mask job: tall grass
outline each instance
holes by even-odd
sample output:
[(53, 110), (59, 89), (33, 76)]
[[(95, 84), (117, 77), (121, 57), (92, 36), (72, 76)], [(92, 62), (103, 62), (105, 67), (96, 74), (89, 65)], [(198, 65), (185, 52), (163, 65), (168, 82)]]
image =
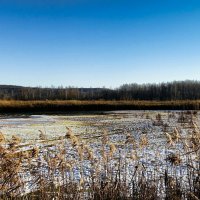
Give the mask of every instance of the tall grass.
[[(151, 200), (161, 199), (172, 200), (187, 199), (192, 200), (196, 200), (200, 199), (200, 131), (195, 119), (196, 112), (184, 112), (179, 115), (177, 121), (181, 125), (181, 129), (167, 126), (160, 122), (163, 120), (161, 115), (157, 115), (155, 119), (150, 119), (155, 127), (160, 126), (163, 130), (162, 134), (165, 144), (158, 147), (164, 152), (162, 156), (155, 145), (153, 149), (154, 153), (151, 165), (148, 165), (148, 153), (152, 139), (150, 139), (152, 133), (142, 131), (137, 139), (132, 133), (124, 132), (119, 142), (114, 142), (109, 132), (103, 129), (98, 140), (83, 139), (79, 136), (75, 135), (71, 129), (67, 127), (66, 132), (62, 137), (56, 138), (49, 140), (46, 134), (41, 131), (39, 136), (38, 141), (35, 145), (24, 144), (20, 138), (13, 136), (10, 140), (6, 139), (3, 133), (0, 134), (0, 199), (69, 199), (120, 200), (124, 199)], [(172, 113), (168, 113), (168, 119), (169, 121), (177, 117)], [(184, 117), (184, 122), (179, 120)], [(187, 131), (186, 135), (183, 130)]]
[(93, 111), (116, 110), (150, 110), (148, 109), (157, 110), (198, 110), (200, 107), (200, 101), (196, 100), (197, 101), (189, 101), (185, 100), (181, 101), (106, 101), (102, 100), (96, 101), (81, 101), (77, 100), (57, 101), (52, 101), (48, 100), (44, 101), (28, 101), (0, 100), (0, 113), (17, 112), (17, 113), (32, 112), (56, 112), (79, 111)]

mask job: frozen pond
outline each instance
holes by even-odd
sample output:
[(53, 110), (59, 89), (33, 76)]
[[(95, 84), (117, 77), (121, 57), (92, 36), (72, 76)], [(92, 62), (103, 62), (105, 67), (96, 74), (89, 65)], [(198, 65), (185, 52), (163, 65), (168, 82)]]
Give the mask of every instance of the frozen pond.
[[(65, 136), (67, 131), (66, 127), (71, 129), (74, 134), (82, 141), (90, 146), (95, 150), (100, 144), (103, 132), (107, 131), (110, 141), (119, 146), (124, 143), (129, 135), (138, 143), (144, 135), (148, 141), (148, 146), (140, 152), (140, 147), (137, 151), (141, 161), (149, 165), (154, 163), (158, 164), (164, 160), (167, 154), (172, 153), (174, 149), (183, 147), (179, 144), (168, 149), (166, 133), (173, 134), (175, 128), (178, 130), (181, 137), (187, 137), (188, 131), (191, 131), (190, 122), (193, 121), (199, 126), (199, 114), (196, 113), (195, 117), (188, 115), (185, 122), (180, 122), (181, 115), (181, 111), (113, 111), (115, 112), (93, 113), (86, 113), (69, 115), (38, 115), (7, 117), (1, 116), (0, 121), (0, 130), (8, 141), (11, 140), (12, 136), (14, 135), (21, 138), (23, 144), (38, 144), (40, 141), (40, 136), (41, 132), (44, 133), (46, 140), (51, 142), (55, 140), (55, 144), (57, 138)], [(155, 154), (159, 154), (159, 159), (155, 158)], [(42, 142), (43, 145), (45, 142)]]
[[(122, 178), (131, 181), (135, 172), (135, 165), (141, 171), (146, 178), (157, 180), (161, 180), (167, 169), (169, 177), (177, 177), (184, 181), (186, 180), (188, 173), (188, 164), (195, 169), (198, 167), (199, 160), (196, 153), (195, 145), (198, 139), (199, 129), (199, 112), (163, 111), (115, 111), (113, 112), (91, 113), (86, 113), (62, 115), (41, 115), (19, 116), (0, 116), (0, 130), (3, 134), (7, 143), (12, 142), (13, 136), (21, 138), (20, 144), (16, 147), (17, 152), (22, 151), (29, 151), (36, 147), (39, 148), (39, 157), (34, 162), (43, 163), (39, 170), (44, 170), (44, 173), (49, 173), (49, 160), (58, 160), (61, 158), (70, 163), (70, 170), (72, 170), (73, 177), (66, 171), (66, 176), (75, 181), (81, 182), (81, 176), (86, 182), (90, 179), (95, 167), (97, 172), (104, 173), (104, 166), (105, 164), (104, 157), (106, 158), (106, 162), (111, 169), (110, 176), (114, 176), (117, 170), (115, 166), (119, 165), (119, 159), (122, 164), (121, 167)], [(56, 178), (57, 182), (60, 177), (60, 173), (57, 167), (53, 173)], [(61, 156), (61, 149), (65, 149), (64, 153)], [(23, 172), (24, 180), (28, 177)], [(186, 183), (184, 187), (189, 187)], [(101, 177), (103, 174), (97, 174)]]
[[(167, 124), (170, 127), (175, 127), (180, 128), (182, 124), (177, 124), (177, 119), (180, 112), (178, 111), (173, 111), (175, 118), (169, 118), (170, 113), (167, 111), (115, 111), (113, 112), (106, 112), (99, 114), (91, 114), (83, 113), (85, 114), (61, 115), (41, 115), (19, 116), (0, 116), (0, 131), (8, 138), (14, 134), (19, 136), (25, 140), (28, 139), (37, 139), (40, 133), (39, 130), (43, 131), (49, 137), (53, 137), (62, 135), (66, 133), (66, 126), (71, 128), (76, 134), (80, 135), (85, 133), (90, 134), (94, 133), (97, 131), (104, 129), (108, 130), (109, 132), (124, 131), (133, 132), (138, 130), (150, 133), (159, 131), (163, 127), (156, 126), (152, 126), (152, 124), (156, 119), (156, 115), (160, 112), (163, 124)], [(197, 123), (200, 121), (197, 118)]]

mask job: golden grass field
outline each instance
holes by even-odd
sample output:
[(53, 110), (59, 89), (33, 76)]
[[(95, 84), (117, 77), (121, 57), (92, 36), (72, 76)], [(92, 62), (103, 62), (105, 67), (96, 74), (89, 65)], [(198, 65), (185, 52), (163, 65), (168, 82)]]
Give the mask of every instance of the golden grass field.
[(141, 110), (139, 109), (146, 110), (150, 109), (159, 110), (194, 110), (198, 110), (200, 107), (200, 100), (196, 100), (190, 101), (192, 100), (168, 101), (114, 101), (110, 101), (100, 100), (96, 101), (94, 100), (90, 101), (70, 100), (63, 101), (59, 100), (32, 101), (26, 101), (6, 100), (0, 100), (0, 112), (37, 112), (44, 111), (42, 112), (55, 111), (92, 111), (115, 110)]

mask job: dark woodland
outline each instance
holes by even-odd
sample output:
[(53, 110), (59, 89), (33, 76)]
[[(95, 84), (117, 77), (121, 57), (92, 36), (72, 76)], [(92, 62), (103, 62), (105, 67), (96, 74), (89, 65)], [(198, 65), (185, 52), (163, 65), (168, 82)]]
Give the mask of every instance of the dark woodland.
[(65, 87), (53, 87), (49, 88), (39, 87), (26, 87), (18, 86), (0, 85), (0, 99), (3, 100), (154, 100), (159, 101), (182, 100), (200, 100), (200, 81), (188, 81), (177, 81), (165, 83), (155, 84), (135, 84), (137, 83), (129, 84), (125, 84), (119, 87), (114, 89), (102, 88), (87, 88)]

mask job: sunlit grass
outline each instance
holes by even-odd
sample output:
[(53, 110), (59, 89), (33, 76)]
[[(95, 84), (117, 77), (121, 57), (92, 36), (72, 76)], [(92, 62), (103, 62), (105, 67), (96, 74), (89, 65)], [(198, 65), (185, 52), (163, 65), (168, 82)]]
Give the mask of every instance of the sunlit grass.
[(192, 101), (182, 100), (184, 101), (106, 101), (102, 100), (96, 101), (80, 101), (76, 100), (58, 101), (55, 100), (53, 101), (48, 100), (44, 101), (28, 101), (0, 100), (0, 112), (39, 112), (50, 111), (54, 112), (59, 111), (57, 112), (74, 111), (95, 111), (112, 110), (143, 109), (179, 109), (188, 109), (192, 110), (195, 109), (199, 109), (200, 105), (200, 100)]

